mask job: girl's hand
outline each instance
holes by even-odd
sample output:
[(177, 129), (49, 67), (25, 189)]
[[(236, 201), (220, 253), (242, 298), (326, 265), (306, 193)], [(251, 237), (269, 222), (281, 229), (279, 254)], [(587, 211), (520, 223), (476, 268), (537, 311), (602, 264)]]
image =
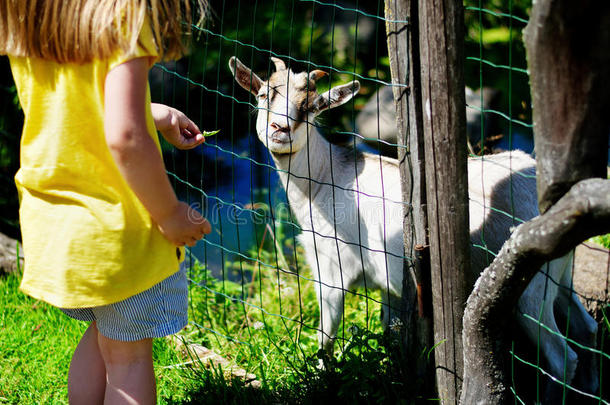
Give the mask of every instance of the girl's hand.
[(152, 103), (151, 105), (152, 115), (157, 129), (169, 143), (179, 149), (192, 149), (204, 142), (205, 138), (195, 123), (191, 120), (182, 112), (174, 108), (162, 104)]
[(211, 224), (195, 210), (185, 203), (180, 201), (176, 206), (158, 221), (158, 227), (164, 237), (177, 246), (182, 246), (187, 245), (191, 247), (206, 234), (211, 232)]

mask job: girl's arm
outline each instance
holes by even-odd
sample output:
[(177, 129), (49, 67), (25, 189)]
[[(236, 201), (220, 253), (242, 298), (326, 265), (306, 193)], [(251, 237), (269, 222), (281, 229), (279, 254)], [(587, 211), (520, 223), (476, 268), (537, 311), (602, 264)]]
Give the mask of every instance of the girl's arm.
[(204, 142), (205, 138), (196, 124), (183, 113), (175, 108), (164, 105), (165, 104), (152, 103), (151, 106), (152, 115), (157, 129), (170, 144), (180, 149), (192, 149)]
[(178, 201), (166, 174), (164, 165), (156, 145), (147, 130), (146, 119), (146, 94), (148, 67), (148, 58), (136, 58), (113, 68), (107, 75), (105, 83), (105, 101), (104, 126), (107, 144), (120, 171), (131, 188), (155, 221), (166, 238), (178, 246), (185, 245), (191, 246), (205, 234), (211, 232), (210, 224), (196, 211), (183, 202)]

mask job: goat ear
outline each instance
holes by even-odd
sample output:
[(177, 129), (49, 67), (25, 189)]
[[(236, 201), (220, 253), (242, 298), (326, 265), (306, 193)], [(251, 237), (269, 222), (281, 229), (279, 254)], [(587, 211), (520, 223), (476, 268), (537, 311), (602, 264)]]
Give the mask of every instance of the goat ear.
[(360, 89), (360, 84), (357, 80), (353, 82), (331, 88), (331, 89), (319, 95), (314, 101), (313, 105), (314, 113), (319, 113), (327, 109), (333, 108), (342, 105), (354, 97)]
[(325, 76), (328, 76), (328, 73), (324, 71), (320, 70), (314, 70), (309, 73), (309, 79), (315, 81), (316, 81)]
[(274, 64), (277, 72), (286, 70), (286, 66), (284, 62), (280, 59), (276, 57), (270, 57), (271, 60)]
[(235, 78), (235, 79), (240, 86), (251, 93), (256, 96), (263, 82), (251, 69), (247, 67), (237, 58), (234, 56), (229, 59), (229, 67)]

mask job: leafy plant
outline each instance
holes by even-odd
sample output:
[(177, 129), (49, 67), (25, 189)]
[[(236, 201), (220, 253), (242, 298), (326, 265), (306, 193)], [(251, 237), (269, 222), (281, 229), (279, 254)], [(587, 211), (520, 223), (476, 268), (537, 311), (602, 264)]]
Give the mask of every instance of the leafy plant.
[(607, 235), (600, 235), (593, 238), (592, 237), (592, 241), (600, 245), (606, 247), (604, 248), (610, 249), (610, 234), (605, 234)]

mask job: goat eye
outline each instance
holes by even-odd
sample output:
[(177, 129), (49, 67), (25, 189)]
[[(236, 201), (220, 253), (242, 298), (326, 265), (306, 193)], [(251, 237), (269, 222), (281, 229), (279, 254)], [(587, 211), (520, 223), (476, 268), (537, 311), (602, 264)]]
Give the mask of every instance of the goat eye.
[(266, 94), (262, 93), (260, 95), (259, 93), (256, 97), (258, 98), (256, 99), (263, 100), (268, 96)]

